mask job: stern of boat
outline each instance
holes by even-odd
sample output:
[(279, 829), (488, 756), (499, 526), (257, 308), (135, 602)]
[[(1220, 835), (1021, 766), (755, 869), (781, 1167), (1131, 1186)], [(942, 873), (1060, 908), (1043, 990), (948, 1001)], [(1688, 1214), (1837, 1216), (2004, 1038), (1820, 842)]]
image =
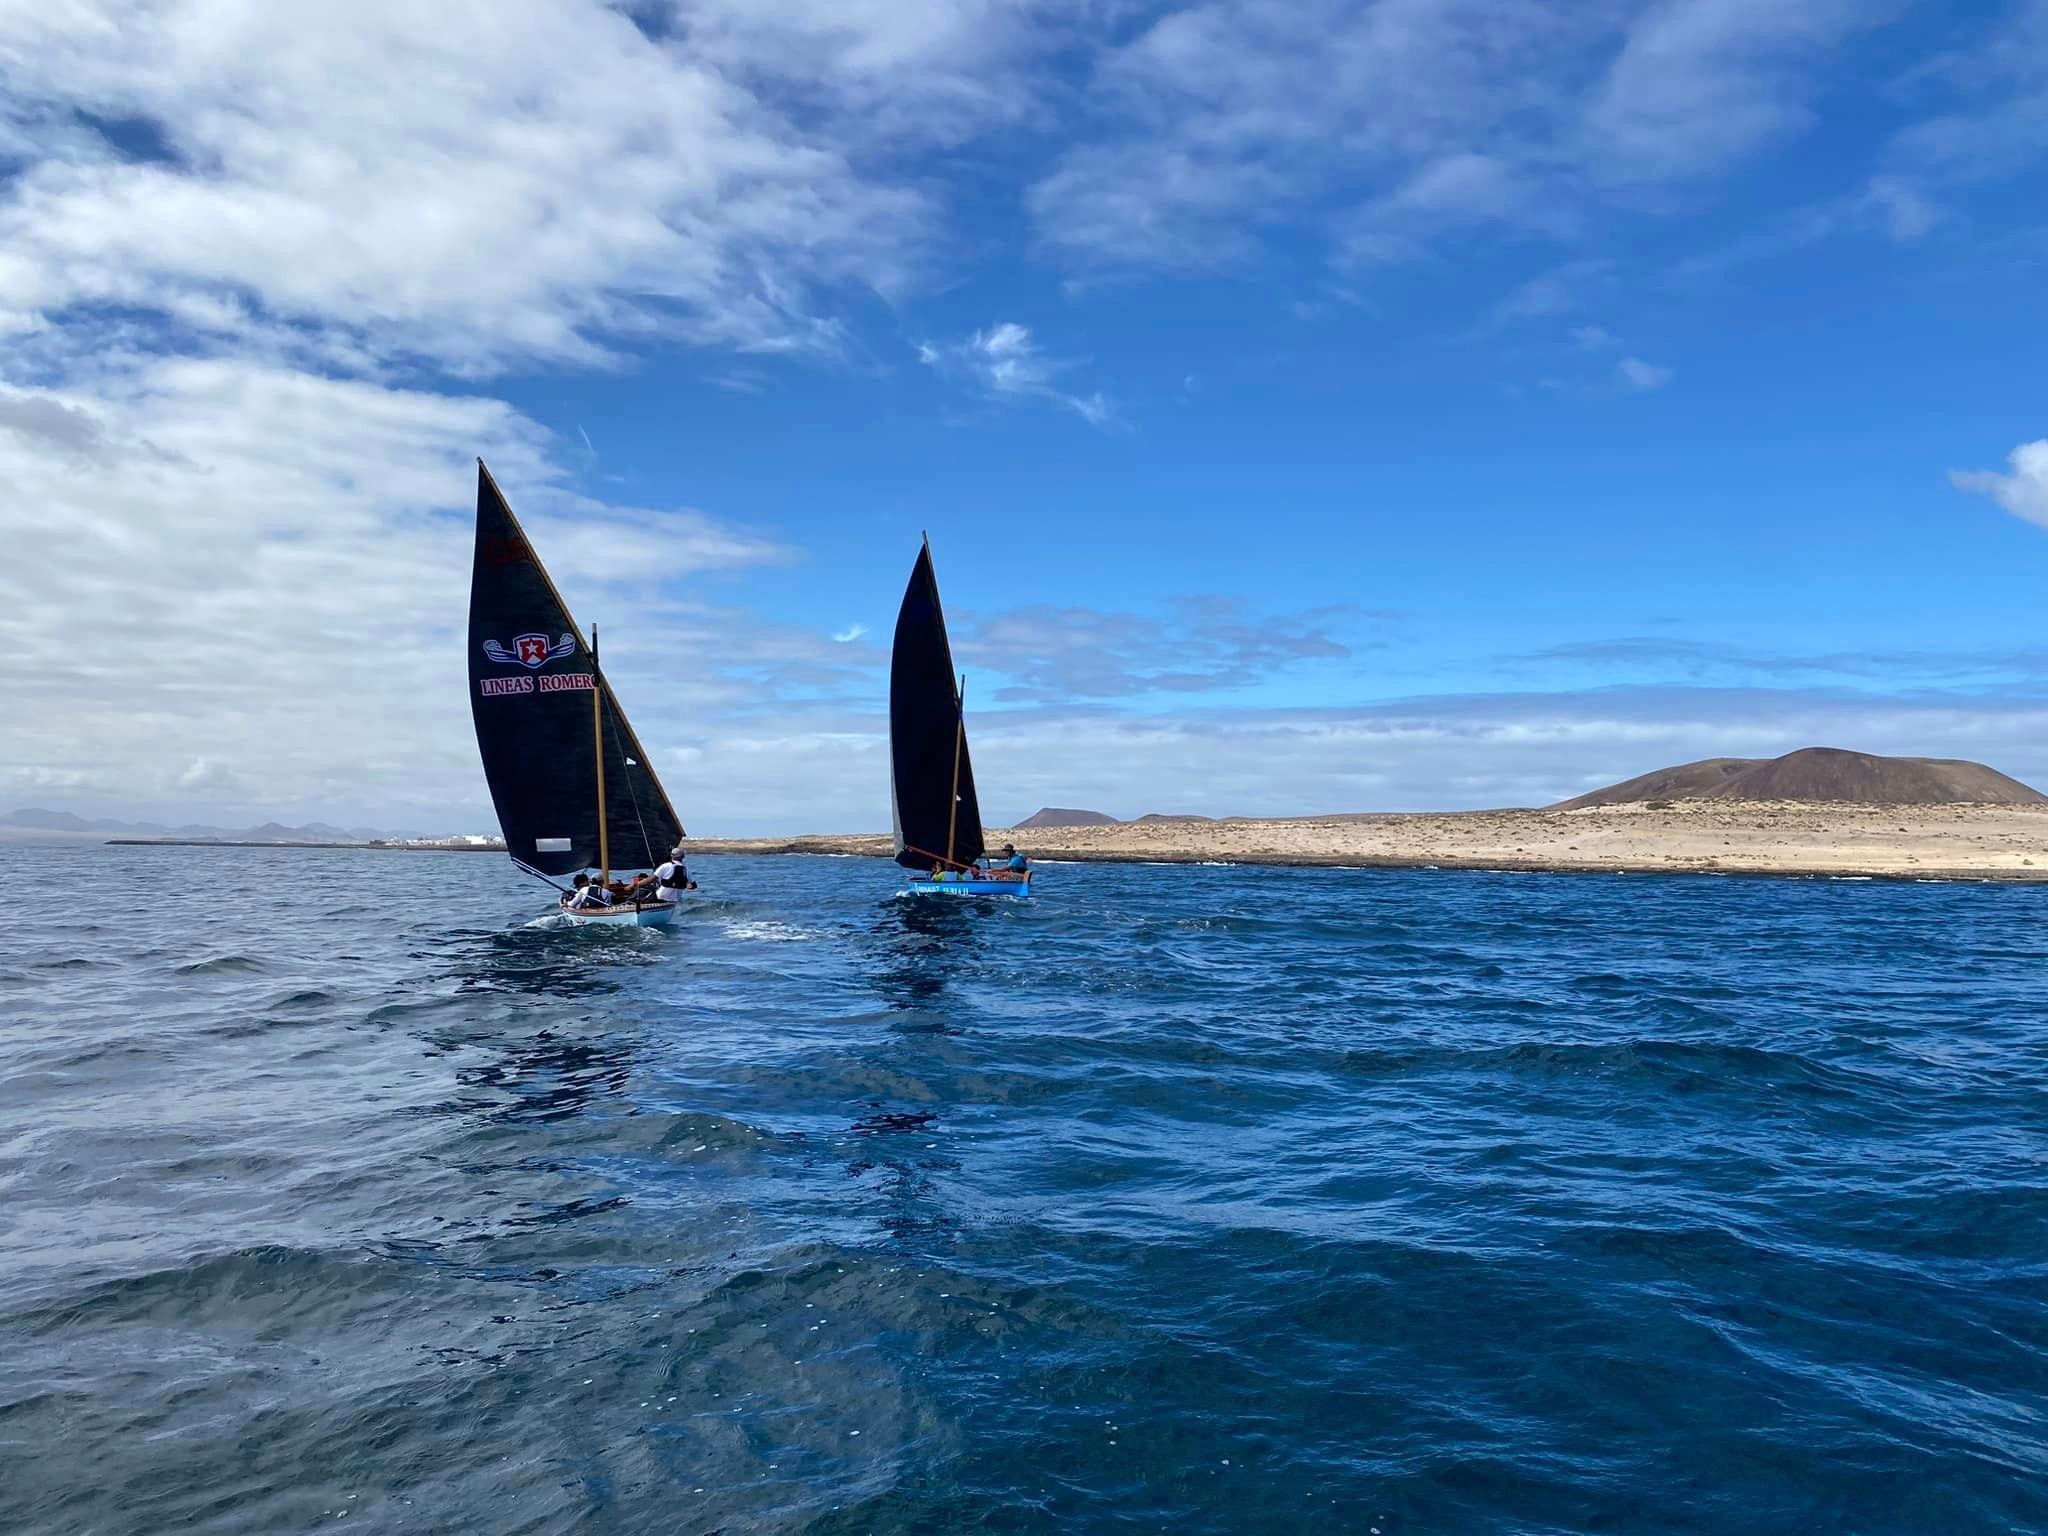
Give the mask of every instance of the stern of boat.
[(672, 924), (677, 909), (674, 903), (646, 903), (636, 907), (627, 908), (573, 911), (563, 910), (560, 915), (572, 926), (615, 927), (633, 926), (646, 927), (666, 927)]

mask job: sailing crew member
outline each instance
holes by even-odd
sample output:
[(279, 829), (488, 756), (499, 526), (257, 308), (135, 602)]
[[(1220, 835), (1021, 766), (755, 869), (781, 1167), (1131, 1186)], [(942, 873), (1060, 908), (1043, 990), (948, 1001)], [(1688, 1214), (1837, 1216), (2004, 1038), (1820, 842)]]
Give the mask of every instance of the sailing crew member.
[(685, 891), (696, 889), (695, 883), (689, 880), (685, 859), (686, 849), (679, 843), (671, 850), (670, 858), (654, 870), (656, 900), (675, 902)]
[(561, 905), (568, 910), (582, 910), (609, 905), (608, 895), (603, 886), (591, 879), (587, 873), (578, 873), (572, 882), (573, 890), (562, 899)]
[(657, 879), (650, 871), (637, 876), (625, 885), (616, 897), (617, 901), (632, 904), (659, 899), (657, 895)]
[(1013, 843), (1004, 843), (1002, 850), (1004, 862), (1002, 867), (1005, 871), (1021, 875), (1029, 871), (1029, 862), (1025, 857), (1019, 854)]

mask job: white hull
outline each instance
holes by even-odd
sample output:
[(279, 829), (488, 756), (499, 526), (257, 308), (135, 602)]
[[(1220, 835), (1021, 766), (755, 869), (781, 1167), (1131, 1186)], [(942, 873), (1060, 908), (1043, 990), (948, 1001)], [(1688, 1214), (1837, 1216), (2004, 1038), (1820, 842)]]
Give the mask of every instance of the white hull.
[(649, 903), (636, 908), (563, 910), (560, 915), (571, 926), (667, 926), (672, 923), (676, 909), (675, 905)]

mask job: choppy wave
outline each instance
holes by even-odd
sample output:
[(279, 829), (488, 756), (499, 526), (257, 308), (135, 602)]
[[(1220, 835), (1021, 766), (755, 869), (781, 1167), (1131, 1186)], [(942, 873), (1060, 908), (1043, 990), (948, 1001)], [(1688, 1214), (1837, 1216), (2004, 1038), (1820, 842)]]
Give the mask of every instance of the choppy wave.
[[(267, 1532), (343, 1524), (393, 1531), (1098, 1532), (2010, 1531), (2048, 1529), (2048, 1180), (2048, 892), (2031, 887), (1331, 870), (1070, 865), (1030, 903), (893, 901), (868, 860), (699, 858), (704, 895), (668, 932), (532, 922), (532, 886), (490, 860), (325, 853), (316, 912), (260, 899), (301, 875), (305, 855), (271, 850), (167, 850), (154, 904), (115, 927), (51, 931), (0, 908), (0, 1403), (1, 1528), (48, 1533)], [(0, 848), (16, 886), (91, 875), (99, 850)]]

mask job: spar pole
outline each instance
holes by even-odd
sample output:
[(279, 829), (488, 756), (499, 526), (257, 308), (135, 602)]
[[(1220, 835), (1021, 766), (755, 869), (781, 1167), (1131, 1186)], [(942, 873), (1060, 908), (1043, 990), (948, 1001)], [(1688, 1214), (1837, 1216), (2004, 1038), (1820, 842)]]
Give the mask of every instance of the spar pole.
[(591, 631), (593, 722), (596, 775), (596, 802), (601, 874), (609, 898), (610, 871), (609, 865), (603, 730), (601, 709), (603, 692), (598, 657), (598, 627), (593, 623)]
[(956, 694), (956, 746), (953, 769), (952, 796), (949, 811), (949, 827), (947, 853), (947, 864), (956, 868), (960, 867), (955, 859), (958, 806), (958, 789), (964, 749), (964, 696), (965, 678), (963, 673)]

